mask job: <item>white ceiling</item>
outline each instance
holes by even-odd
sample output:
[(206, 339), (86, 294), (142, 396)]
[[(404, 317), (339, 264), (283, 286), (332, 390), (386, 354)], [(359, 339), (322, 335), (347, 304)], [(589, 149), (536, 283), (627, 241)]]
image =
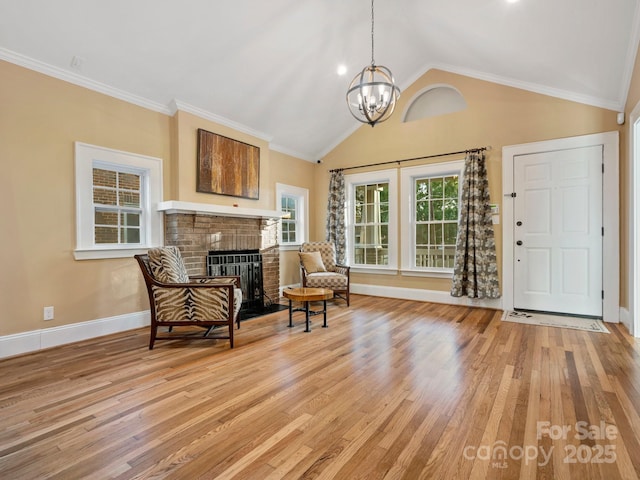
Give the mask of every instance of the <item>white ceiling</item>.
[[(0, 0), (0, 58), (38, 70), (170, 114), (178, 107), (265, 138), (277, 150), (311, 160), (320, 158), (360, 124), (350, 116), (345, 100), (346, 87), (357, 72), (370, 63), (370, 0)], [(375, 4), (375, 61), (390, 68), (402, 90), (433, 67), (620, 111), (624, 106), (638, 43), (640, 24), (639, 0), (522, 0), (512, 4), (504, 0), (377, 0)], [(340, 78), (335, 71), (340, 63), (347, 65), (348, 73)], [(74, 56), (83, 60), (79, 67), (70, 65)]]

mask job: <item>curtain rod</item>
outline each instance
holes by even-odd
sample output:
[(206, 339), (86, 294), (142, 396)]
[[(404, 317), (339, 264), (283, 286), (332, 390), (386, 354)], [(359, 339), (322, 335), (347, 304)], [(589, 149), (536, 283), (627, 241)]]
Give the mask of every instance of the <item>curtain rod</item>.
[(490, 145), (485, 147), (480, 147), (459, 151), (444, 153), (398, 160), (370, 164), (334, 169), (330, 169), (329, 172), (334, 172), (376, 166), (391, 164), (399, 164), (404, 162), (448, 156), (452, 155), (491, 150), (492, 148)]

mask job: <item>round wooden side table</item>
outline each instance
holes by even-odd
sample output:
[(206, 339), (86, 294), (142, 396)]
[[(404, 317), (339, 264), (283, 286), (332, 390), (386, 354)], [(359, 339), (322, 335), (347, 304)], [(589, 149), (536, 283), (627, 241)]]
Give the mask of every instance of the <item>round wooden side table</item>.
[[(292, 314), (295, 311), (304, 311), (305, 313), (306, 327), (305, 332), (310, 332), (310, 327), (309, 316), (322, 313), (324, 317), (323, 328), (327, 328), (326, 300), (333, 298), (334, 294), (333, 290), (322, 288), (288, 288), (283, 291), (283, 296), (289, 300), (289, 323), (288, 327), (293, 327)], [(311, 311), (309, 308), (309, 301), (323, 301), (323, 310), (319, 311)], [(292, 301), (302, 302), (304, 304), (304, 308), (292, 309)]]

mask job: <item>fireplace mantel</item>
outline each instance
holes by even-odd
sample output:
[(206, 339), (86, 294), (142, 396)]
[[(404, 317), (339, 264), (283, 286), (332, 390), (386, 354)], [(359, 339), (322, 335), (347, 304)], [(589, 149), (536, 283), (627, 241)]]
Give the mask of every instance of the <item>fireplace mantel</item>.
[(167, 214), (196, 214), (248, 218), (269, 218), (278, 219), (283, 216), (283, 212), (276, 210), (270, 210), (249, 208), (190, 202), (179, 201), (171, 200), (158, 203), (158, 210)]

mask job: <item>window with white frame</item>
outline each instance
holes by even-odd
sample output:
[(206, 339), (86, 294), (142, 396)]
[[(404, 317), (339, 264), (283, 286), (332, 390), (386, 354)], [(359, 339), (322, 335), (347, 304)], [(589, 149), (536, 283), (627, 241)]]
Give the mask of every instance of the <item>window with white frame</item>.
[(281, 220), (280, 237), (280, 245), (284, 247), (297, 248), (308, 239), (308, 189), (282, 184), (276, 184), (276, 209), (282, 211), (283, 215)]
[(403, 197), (409, 200), (403, 211), (403, 217), (408, 220), (402, 222), (403, 254), (402, 259), (402, 271), (450, 275), (453, 270), (456, 246), (462, 180), (464, 161), (455, 161), (401, 169)]
[(162, 176), (160, 159), (80, 143), (76, 143), (76, 230), (77, 244), (74, 253), (76, 259), (86, 259), (126, 257), (146, 251), (150, 247), (162, 245), (162, 213), (157, 211), (157, 206), (162, 197)]
[(397, 170), (386, 170), (345, 176), (347, 191), (347, 249), (348, 263), (356, 269), (361, 268), (368, 271), (397, 269)]

